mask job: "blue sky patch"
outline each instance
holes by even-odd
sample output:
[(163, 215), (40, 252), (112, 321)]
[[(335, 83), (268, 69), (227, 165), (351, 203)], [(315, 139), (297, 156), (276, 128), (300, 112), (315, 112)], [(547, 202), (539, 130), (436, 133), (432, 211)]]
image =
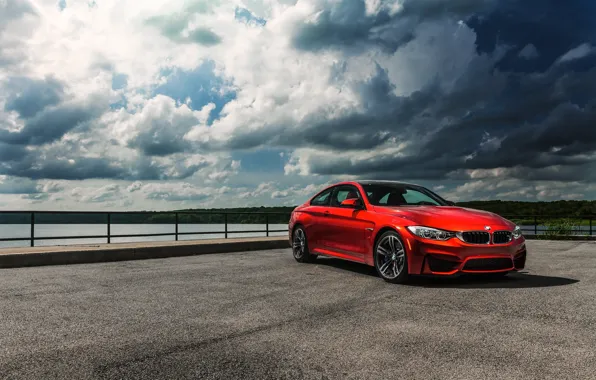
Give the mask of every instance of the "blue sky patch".
[(126, 87), (128, 82), (128, 76), (125, 74), (118, 73), (114, 73), (112, 76), (112, 89), (114, 90), (118, 90), (122, 89)]
[(237, 7), (235, 10), (235, 19), (241, 22), (243, 22), (247, 24), (251, 24), (255, 25), (262, 26), (266, 25), (266, 20), (262, 18), (256, 16), (247, 9), (245, 8)]
[(276, 149), (275, 149), (261, 149), (257, 151), (240, 151), (232, 153), (232, 158), (235, 160), (241, 160), (243, 172), (283, 172), (288, 158), (288, 154), (285, 152), (283, 157), (279, 154), (285, 151)]
[(167, 78), (167, 82), (154, 89), (152, 96), (159, 94), (168, 96), (181, 103), (185, 103), (188, 97), (191, 101), (190, 108), (194, 110), (199, 110), (204, 106), (212, 102), (215, 104), (215, 108), (211, 113), (208, 122), (209, 125), (218, 118), (223, 106), (230, 101), (236, 99), (236, 94), (233, 90), (222, 95), (218, 91), (227, 84), (225, 81), (214, 73), (215, 64), (211, 61), (207, 61), (192, 71), (164, 69), (161, 74)]

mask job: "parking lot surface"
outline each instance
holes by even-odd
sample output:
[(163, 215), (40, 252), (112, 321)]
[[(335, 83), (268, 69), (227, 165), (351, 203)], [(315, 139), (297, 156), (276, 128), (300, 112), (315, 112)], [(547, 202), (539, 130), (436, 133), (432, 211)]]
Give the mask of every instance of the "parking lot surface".
[(320, 259), (314, 264), (298, 264), (288, 249), (149, 260), (0, 270), (0, 379), (472, 379), (593, 379), (596, 367), (596, 242), (529, 241), (527, 269), (503, 279), (461, 278), (450, 280), (419, 279), (407, 285), (391, 285), (378, 278), (373, 268), (334, 259)]

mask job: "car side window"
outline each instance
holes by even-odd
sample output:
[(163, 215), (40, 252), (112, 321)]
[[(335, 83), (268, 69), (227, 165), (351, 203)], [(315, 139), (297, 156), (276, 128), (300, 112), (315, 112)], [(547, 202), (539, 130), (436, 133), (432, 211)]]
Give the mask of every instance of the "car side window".
[(313, 206), (324, 206), (329, 205), (330, 198), (331, 192), (332, 194), (333, 189), (329, 189), (325, 191), (324, 191), (318, 195), (313, 198), (310, 204)]
[(424, 202), (434, 204), (439, 204), (434, 200), (425, 194), (421, 192), (408, 189), (403, 195), (404, 199), (406, 200), (407, 204), (416, 204), (422, 202)]
[(349, 197), (350, 198), (361, 198), (360, 194), (357, 188), (353, 186), (347, 185), (345, 186), (339, 186), (332, 196), (331, 202), (331, 206), (340, 206), (341, 202)]
[(378, 202), (378, 204), (382, 205), (386, 205), (387, 204), (390, 193), (388, 193), (382, 197)]

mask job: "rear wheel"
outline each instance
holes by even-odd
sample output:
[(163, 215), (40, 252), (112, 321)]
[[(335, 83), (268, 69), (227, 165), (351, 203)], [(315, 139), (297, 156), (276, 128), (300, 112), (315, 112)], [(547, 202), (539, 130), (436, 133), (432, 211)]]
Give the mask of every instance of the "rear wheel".
[(293, 235), (292, 244), (293, 255), (296, 261), (303, 263), (313, 262), (318, 256), (310, 253), (307, 240), (305, 230), (300, 226), (295, 228)]
[(380, 236), (374, 248), (374, 261), (377, 272), (382, 279), (391, 283), (405, 283), (408, 279), (408, 267), (406, 250), (401, 237), (394, 231), (387, 231)]

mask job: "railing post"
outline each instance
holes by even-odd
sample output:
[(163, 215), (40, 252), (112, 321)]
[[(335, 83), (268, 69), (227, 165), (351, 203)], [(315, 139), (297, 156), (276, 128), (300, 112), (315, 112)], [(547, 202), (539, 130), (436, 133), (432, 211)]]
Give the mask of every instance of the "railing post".
[(589, 235), (592, 236), (592, 217), (590, 217), (589, 220)]
[(179, 219), (179, 215), (176, 211), (175, 216), (175, 240), (178, 241), (178, 229)]
[(111, 242), (111, 213), (108, 212), (107, 215), (107, 243), (110, 244)]
[(35, 232), (34, 234), (35, 218), (35, 213), (33, 212), (31, 212), (30, 219), (31, 223), (30, 230), (30, 246), (34, 248)]
[(269, 237), (269, 214), (265, 214), (266, 220), (266, 236)]
[(536, 236), (537, 234), (537, 216), (534, 216), (534, 230)]
[(228, 236), (228, 222), (227, 213), (224, 213), (225, 232), (225, 237), (227, 240)]

